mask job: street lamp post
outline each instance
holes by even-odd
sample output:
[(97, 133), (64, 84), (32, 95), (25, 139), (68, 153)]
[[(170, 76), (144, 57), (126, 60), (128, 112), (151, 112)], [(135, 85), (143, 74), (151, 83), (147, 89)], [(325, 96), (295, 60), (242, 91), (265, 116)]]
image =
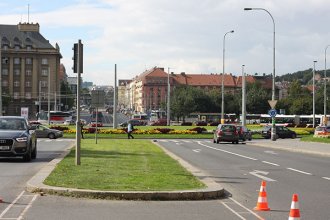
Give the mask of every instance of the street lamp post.
[(313, 128), (315, 128), (315, 63), (318, 61), (313, 61), (313, 81), (312, 79), (313, 83), (313, 91), (312, 89), (313, 93)]
[(221, 124), (224, 124), (225, 120), (224, 115), (224, 83), (225, 67), (225, 38), (228, 33), (234, 33), (234, 30), (232, 30), (230, 31), (225, 33), (223, 39), (223, 68), (222, 79), (221, 86), (222, 97), (221, 114)]
[[(263, 8), (245, 8), (243, 9), (247, 11), (250, 10), (262, 10), (268, 13), (272, 20), (273, 24), (273, 69), (272, 86), (272, 103), (276, 103), (275, 98), (275, 22), (273, 17), (269, 11)], [(275, 116), (273, 116), (272, 119), (271, 140), (274, 141), (276, 140), (275, 123)]]
[(327, 110), (327, 103), (326, 105), (327, 99), (327, 93), (326, 89), (327, 85), (327, 79), (326, 81), (327, 75), (327, 61), (326, 57), (327, 53), (327, 50), (330, 45), (327, 45), (325, 49), (325, 62), (324, 77), (324, 118), (323, 123), (326, 127), (327, 123), (327, 118), (326, 114)]
[(242, 65), (242, 126), (246, 126), (246, 87), (245, 74), (244, 69), (245, 65)]
[(168, 66), (168, 74), (167, 85), (168, 83), (167, 88), (168, 86), (167, 91), (167, 126), (170, 126), (170, 69)]

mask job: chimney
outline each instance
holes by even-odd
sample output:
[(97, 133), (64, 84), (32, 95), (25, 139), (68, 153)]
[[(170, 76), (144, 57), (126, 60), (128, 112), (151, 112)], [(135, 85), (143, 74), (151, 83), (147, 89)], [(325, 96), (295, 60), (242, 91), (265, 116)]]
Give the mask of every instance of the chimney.
[(181, 72), (181, 75), (184, 76), (186, 75), (185, 72)]
[(39, 29), (40, 27), (38, 23), (35, 24), (31, 23), (19, 23), (18, 26), (18, 30), (22, 32), (39, 32)]

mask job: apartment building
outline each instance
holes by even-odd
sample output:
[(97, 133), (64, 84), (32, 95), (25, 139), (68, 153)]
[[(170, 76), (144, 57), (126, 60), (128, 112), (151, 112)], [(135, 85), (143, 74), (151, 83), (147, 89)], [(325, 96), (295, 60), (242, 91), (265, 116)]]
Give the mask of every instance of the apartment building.
[(60, 60), (62, 57), (60, 53), (60, 49), (58, 45), (53, 46), (41, 35), (39, 23), (20, 23), (17, 25), (0, 25), (1, 47), (0, 53), (1, 55), (1, 86), (3, 113), (5, 115), (20, 115), (22, 107), (28, 108), (29, 114), (29, 118), (34, 118), (39, 108), (39, 96), (41, 100), (41, 109), (47, 111), (48, 103), (48, 97), (51, 105), (51, 110), (55, 109), (56, 102), (60, 89), (59, 73), (60, 71)]

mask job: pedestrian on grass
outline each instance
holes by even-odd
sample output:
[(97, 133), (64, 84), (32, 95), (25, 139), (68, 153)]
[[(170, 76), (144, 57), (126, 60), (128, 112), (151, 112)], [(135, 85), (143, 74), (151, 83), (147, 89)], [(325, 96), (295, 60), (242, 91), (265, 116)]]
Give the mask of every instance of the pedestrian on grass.
[(132, 135), (132, 133), (134, 129), (134, 128), (131, 122), (129, 120), (127, 129), (128, 139), (132, 138), (133, 140), (134, 138)]
[(83, 136), (84, 132), (83, 134), (83, 128), (84, 124), (81, 120), (80, 122), (81, 136), (82, 139), (84, 139), (84, 134)]

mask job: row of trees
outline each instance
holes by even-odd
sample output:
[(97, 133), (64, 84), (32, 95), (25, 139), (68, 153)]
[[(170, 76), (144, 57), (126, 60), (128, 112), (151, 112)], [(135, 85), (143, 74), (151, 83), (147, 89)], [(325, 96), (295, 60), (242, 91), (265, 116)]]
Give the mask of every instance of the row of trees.
[[(177, 119), (187, 117), (190, 113), (195, 112), (214, 113), (221, 112), (221, 91), (217, 90), (204, 91), (202, 89), (189, 86), (178, 86), (173, 91), (171, 102), (171, 115)], [(301, 85), (300, 81), (296, 80), (291, 83), (291, 84), (288, 90), (288, 97), (283, 99), (279, 100), (276, 106), (276, 110), (284, 109), (286, 114), (312, 114), (313, 108), (312, 102), (313, 96), (309, 90)], [(263, 88), (259, 82), (247, 84), (246, 99), (246, 107), (247, 113), (254, 114), (266, 114), (270, 108), (267, 100), (271, 100), (271, 90)], [(225, 113), (234, 113), (238, 115), (241, 114), (242, 104), (242, 94), (241, 90), (238, 90), (234, 93), (225, 93), (224, 101), (225, 105)], [(315, 108), (316, 114), (323, 114), (324, 99), (323, 92), (324, 87), (320, 87), (316, 92), (315, 97), (316, 103)], [(330, 106), (327, 104), (327, 110), (330, 114)], [(327, 94), (330, 93), (328, 89)]]

